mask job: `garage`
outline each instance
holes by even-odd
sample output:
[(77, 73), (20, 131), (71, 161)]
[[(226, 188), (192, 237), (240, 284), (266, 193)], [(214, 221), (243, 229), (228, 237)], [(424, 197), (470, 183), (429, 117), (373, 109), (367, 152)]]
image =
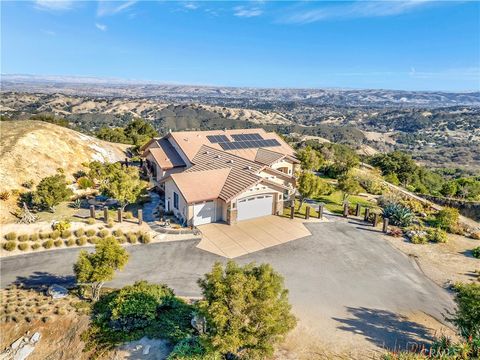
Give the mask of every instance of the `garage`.
[(214, 201), (205, 201), (207, 202), (195, 203), (193, 206), (193, 225), (196, 226), (213, 222), (215, 222), (216, 216), (216, 207)]
[(272, 213), (273, 199), (273, 195), (258, 195), (245, 198), (237, 200), (237, 221), (245, 220), (273, 214)]

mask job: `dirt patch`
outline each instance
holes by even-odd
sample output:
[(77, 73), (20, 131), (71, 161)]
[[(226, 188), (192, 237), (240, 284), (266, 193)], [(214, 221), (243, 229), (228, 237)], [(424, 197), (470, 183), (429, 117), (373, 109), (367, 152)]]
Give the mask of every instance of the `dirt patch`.
[(471, 250), (480, 245), (480, 241), (456, 235), (448, 235), (449, 241), (444, 244), (414, 244), (402, 238), (395, 238), (385, 235), (385, 239), (396, 248), (411, 257), (413, 257), (425, 275), (439, 285), (445, 287), (456, 282), (470, 282), (476, 280), (475, 270), (480, 270), (480, 261), (471, 255)]
[(167, 341), (159, 339), (150, 339), (145, 337), (137, 341), (133, 341), (121, 346), (111, 354), (113, 359), (120, 360), (165, 360), (168, 356), (172, 349), (171, 345)]

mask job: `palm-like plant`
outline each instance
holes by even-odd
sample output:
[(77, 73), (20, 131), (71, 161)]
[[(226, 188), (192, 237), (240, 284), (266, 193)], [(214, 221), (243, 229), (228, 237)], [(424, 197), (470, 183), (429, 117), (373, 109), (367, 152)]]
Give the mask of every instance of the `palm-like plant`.
[(396, 226), (405, 227), (410, 226), (414, 218), (414, 213), (410, 209), (399, 204), (389, 204), (384, 207), (383, 212), (383, 218), (389, 218), (389, 223)]

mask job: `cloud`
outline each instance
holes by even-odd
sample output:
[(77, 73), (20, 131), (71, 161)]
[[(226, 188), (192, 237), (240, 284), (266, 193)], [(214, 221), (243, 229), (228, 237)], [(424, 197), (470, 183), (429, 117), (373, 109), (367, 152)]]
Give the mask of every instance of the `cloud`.
[(189, 2), (184, 4), (184, 8), (185, 8), (189, 10), (195, 10), (199, 8), (200, 7), (196, 4), (192, 2)]
[(129, 8), (137, 2), (138, 1), (114, 1), (100, 0), (98, 3), (97, 12), (97, 16), (100, 17), (114, 15), (118, 13), (122, 12)]
[(373, 17), (381, 17), (398, 15), (412, 11), (434, 1), (430, 0), (414, 0), (392, 1), (360, 1), (358, 0), (353, 3), (322, 7), (304, 9), (295, 11), (287, 15), (280, 18), (280, 22), (296, 24), (306, 24), (324, 20), (335, 19), (368, 18)]
[(258, 7), (253, 7), (249, 8), (244, 6), (238, 6), (234, 8), (234, 15), (238, 17), (246, 17), (246, 18), (259, 16), (263, 14), (263, 10)]
[(102, 31), (106, 31), (107, 30), (107, 26), (103, 24), (97, 23), (95, 23), (95, 27), (100, 30)]
[(36, 8), (41, 10), (52, 11), (65, 11), (73, 9), (74, 1), (64, 0), (36, 0), (34, 3)]
[(412, 67), (408, 74), (411, 78), (420, 79), (430, 79), (453, 80), (466, 80), (475, 79), (480, 80), (480, 68), (478, 67), (455, 68), (440, 70), (442, 71), (417, 71), (416, 68)]

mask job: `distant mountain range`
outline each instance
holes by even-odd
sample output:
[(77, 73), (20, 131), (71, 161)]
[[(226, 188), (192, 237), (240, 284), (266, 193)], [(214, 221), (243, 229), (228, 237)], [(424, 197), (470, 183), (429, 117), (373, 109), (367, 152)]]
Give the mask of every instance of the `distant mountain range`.
[(480, 106), (480, 91), (464, 92), (381, 90), (369, 89), (362, 90), (352, 89), (306, 89), (227, 87), (163, 84), (152, 82), (91, 77), (18, 75), (2, 74), (1, 79), (1, 91), (9, 91), (43, 93), (62, 93), (68, 95), (99, 96), (104, 97), (146, 97), (156, 99), (208, 103), (219, 105), (224, 104), (231, 105), (236, 104), (244, 106), (250, 103), (257, 105), (262, 102), (271, 103), (300, 103), (317, 106), (321, 105), (359, 107), (389, 107), (398, 108), (413, 107), (432, 108), (454, 106)]

